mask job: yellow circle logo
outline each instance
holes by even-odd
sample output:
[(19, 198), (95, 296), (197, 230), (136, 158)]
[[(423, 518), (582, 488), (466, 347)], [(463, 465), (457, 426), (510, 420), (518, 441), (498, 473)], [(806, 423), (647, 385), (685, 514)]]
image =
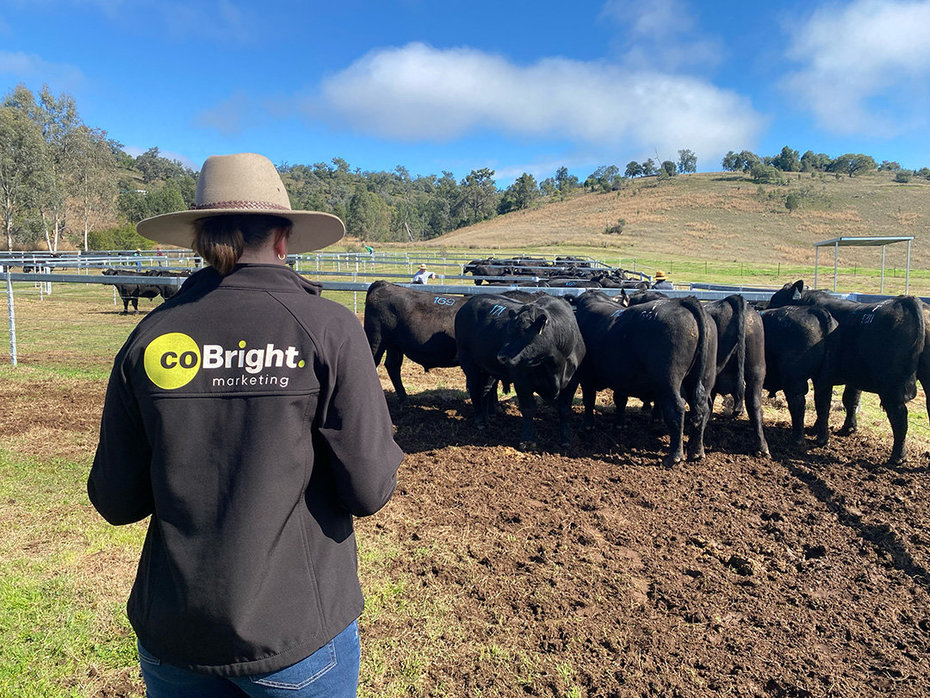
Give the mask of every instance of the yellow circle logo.
[(201, 364), (201, 354), (197, 343), (186, 334), (175, 332), (162, 335), (151, 341), (147, 346), (144, 353), (144, 366), (147, 376), (157, 387), (167, 390), (177, 389), (189, 383), (197, 373)]

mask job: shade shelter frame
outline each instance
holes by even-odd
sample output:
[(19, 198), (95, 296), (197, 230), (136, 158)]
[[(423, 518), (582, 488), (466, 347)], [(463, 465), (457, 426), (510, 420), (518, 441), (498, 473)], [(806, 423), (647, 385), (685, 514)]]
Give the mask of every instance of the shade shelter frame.
[(832, 246), (834, 250), (833, 292), (837, 292), (838, 251), (841, 246), (882, 246), (881, 269), (881, 288), (880, 293), (884, 294), (885, 262), (886, 245), (902, 242), (907, 242), (907, 251), (905, 277), (905, 294), (909, 294), (909, 279), (911, 252), (911, 244), (914, 239), (914, 236), (865, 236), (861, 237), (840, 237), (814, 243), (815, 255), (814, 288), (818, 288), (819, 254), (819, 248)]

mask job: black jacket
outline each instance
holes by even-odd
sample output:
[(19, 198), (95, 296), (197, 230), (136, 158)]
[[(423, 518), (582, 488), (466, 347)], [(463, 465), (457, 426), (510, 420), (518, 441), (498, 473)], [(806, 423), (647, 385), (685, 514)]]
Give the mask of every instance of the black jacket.
[(127, 613), (143, 647), (167, 663), (217, 675), (243, 675), (275, 671), (311, 655), (361, 614), (363, 601), (358, 579), (352, 516), (370, 515), (383, 506), (392, 494), (402, 453), (393, 440), (393, 428), (362, 326), (347, 308), (319, 297), (319, 287), (283, 266), (241, 265), (225, 278), (209, 267), (191, 276), (176, 296), (141, 321), (116, 358), (107, 391), (97, 452), (88, 482), (89, 500), (111, 524), (125, 524), (151, 517)]

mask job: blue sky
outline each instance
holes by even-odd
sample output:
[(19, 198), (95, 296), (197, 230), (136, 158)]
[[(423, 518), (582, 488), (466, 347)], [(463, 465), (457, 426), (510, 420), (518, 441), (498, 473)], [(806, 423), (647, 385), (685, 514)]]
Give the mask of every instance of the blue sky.
[(203, 0), (6, 0), (0, 4), (0, 88), (4, 93), (20, 82), (37, 91), (44, 84), (74, 96), (84, 122), (104, 129), (133, 155), (153, 146), (197, 169), (207, 155), (246, 151), (261, 152), (277, 163), (310, 164), (340, 157), (361, 170), (391, 170), (402, 164), (414, 175), (451, 171), (459, 178), (476, 168), (491, 167), (502, 186), (525, 170), (542, 179), (563, 165), (582, 178), (601, 165), (676, 158), (679, 148), (696, 152), (699, 171), (717, 171), (725, 151), (748, 149), (763, 155), (776, 154), (783, 145), (830, 154), (861, 152), (911, 168), (930, 166), (930, 0), (723, 2), (675, 0), (576, 2), (515, 2), (398, 0), (326, 2)]

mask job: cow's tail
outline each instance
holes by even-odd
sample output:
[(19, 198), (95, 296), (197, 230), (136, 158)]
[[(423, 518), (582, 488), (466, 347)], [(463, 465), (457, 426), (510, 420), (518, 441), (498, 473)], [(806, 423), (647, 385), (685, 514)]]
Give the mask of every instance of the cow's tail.
[[(923, 302), (918, 298), (911, 296), (904, 296), (902, 300), (914, 319), (914, 333), (911, 350), (907, 355), (912, 358), (912, 369), (909, 374), (906, 396), (906, 400), (910, 400), (916, 397), (917, 390), (916, 385), (916, 379), (921, 373), (922, 365), (925, 361), (924, 352), (928, 350), (926, 343), (926, 321), (923, 309)], [(930, 418), (930, 398), (928, 398), (928, 418)]]
[[(709, 410), (708, 386), (704, 384), (705, 367), (709, 358), (709, 338), (708, 317), (699, 300), (692, 296), (681, 299), (681, 304), (694, 316), (698, 329), (698, 342), (692, 367), (693, 375), (693, 391), (691, 407), (695, 424), (704, 424)], [(717, 357), (713, 357), (714, 365)]]
[(366, 312), (363, 321), (363, 326), (370, 348), (375, 366), (380, 364), (386, 349), (382, 340), (382, 335), (380, 323), (377, 319), (373, 317), (373, 313)]
[(838, 346), (839, 338), (839, 333), (834, 331), (839, 327), (839, 323), (832, 314), (825, 307), (817, 305), (810, 305), (809, 308), (816, 316), (821, 327), (826, 347), (824, 361), (824, 367), (820, 370), (828, 370), (837, 365), (840, 347)]
[(735, 350), (736, 354), (737, 374), (733, 408), (734, 415), (741, 414), (744, 408), (745, 392), (745, 366), (746, 342), (747, 303), (741, 295), (728, 297), (733, 310), (738, 334)]

